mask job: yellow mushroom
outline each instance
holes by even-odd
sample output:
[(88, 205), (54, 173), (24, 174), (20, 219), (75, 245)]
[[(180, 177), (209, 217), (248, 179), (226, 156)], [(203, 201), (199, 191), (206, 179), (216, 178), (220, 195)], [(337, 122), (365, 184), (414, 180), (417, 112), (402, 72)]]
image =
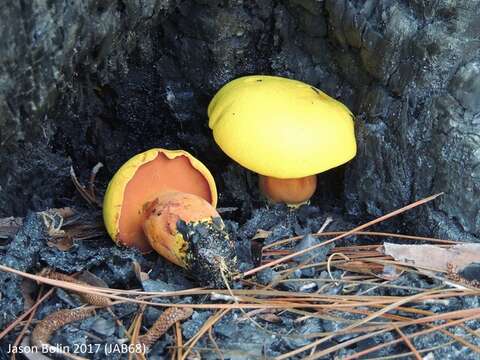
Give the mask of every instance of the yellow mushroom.
[(316, 174), (320, 173), (343, 164), (353, 158), (356, 153), (353, 116), (346, 106), (314, 87), (299, 81), (279, 77), (255, 75), (238, 78), (223, 86), (214, 97), (208, 107), (209, 125), (213, 132), (214, 139), (226, 154), (243, 166), (259, 174), (259, 185), (262, 192), (273, 202), (283, 202), (294, 205), (308, 201), (316, 189)]
[[(136, 248), (145, 253), (153, 249), (170, 261), (187, 269), (194, 270), (196, 277), (203, 281), (220, 285), (223, 281), (218, 272), (220, 265), (226, 271), (234, 271), (236, 264), (234, 245), (224, 228), (223, 221), (215, 208), (217, 201), (217, 192), (214, 180), (208, 169), (198, 160), (186, 151), (155, 148), (136, 155), (121, 166), (109, 183), (104, 199), (103, 210), (104, 222), (108, 233), (117, 244)], [(212, 247), (213, 251), (205, 252), (205, 247)]]

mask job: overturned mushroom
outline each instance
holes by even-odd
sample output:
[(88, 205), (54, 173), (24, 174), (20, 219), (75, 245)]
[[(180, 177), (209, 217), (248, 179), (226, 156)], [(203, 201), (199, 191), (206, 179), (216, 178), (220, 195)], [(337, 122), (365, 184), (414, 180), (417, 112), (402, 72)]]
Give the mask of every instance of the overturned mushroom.
[(145, 253), (153, 249), (170, 261), (191, 271), (193, 275), (203, 282), (217, 286), (222, 286), (224, 282), (221, 272), (228, 278), (236, 271), (236, 259), (234, 245), (224, 228), (224, 223), (215, 208), (217, 201), (217, 193), (214, 180), (208, 169), (198, 160), (187, 152), (179, 150), (168, 150), (156, 148), (134, 156), (119, 169), (110, 182), (105, 195), (103, 211), (105, 225), (110, 236), (117, 244), (137, 248)]
[(243, 166), (259, 174), (259, 187), (269, 200), (295, 205), (308, 201), (315, 191), (317, 183), (316, 174), (338, 166), (352, 159), (356, 155), (353, 115), (344, 105), (314, 87), (299, 81), (279, 77), (254, 75), (239, 78), (228, 83), (219, 90), (212, 100), (208, 108), (209, 124), (216, 142), (226, 154)]

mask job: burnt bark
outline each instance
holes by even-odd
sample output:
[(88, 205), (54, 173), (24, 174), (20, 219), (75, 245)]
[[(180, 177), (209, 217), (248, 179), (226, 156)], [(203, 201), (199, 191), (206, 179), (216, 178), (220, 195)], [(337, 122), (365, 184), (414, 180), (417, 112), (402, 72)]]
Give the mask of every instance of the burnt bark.
[[(229, 161), (214, 145), (207, 124), (206, 107), (210, 98), (221, 85), (238, 76), (257, 73), (282, 75), (309, 82), (347, 104), (357, 116), (358, 156), (346, 168), (342, 197), (333, 185), (324, 184), (326, 191), (341, 196), (349, 212), (359, 216), (378, 215), (432, 193), (445, 191), (443, 198), (401, 219), (416, 232), (459, 239), (473, 239), (480, 229), (478, 191), (480, 87), (479, 24), (476, 18), (479, 0), (447, 1), (314, 0), (266, 1), (132, 1), (94, 0), (75, 2), (33, 0), (4, 3), (0, 8), (0, 215), (22, 215), (28, 210), (66, 204), (74, 193), (68, 177), (68, 168), (72, 163), (81, 175), (101, 160), (106, 166), (99, 179), (104, 184), (115, 169), (134, 153), (155, 146), (187, 149), (212, 168), (224, 198), (238, 189), (224, 172)], [(338, 171), (324, 175), (323, 179), (342, 180)]]

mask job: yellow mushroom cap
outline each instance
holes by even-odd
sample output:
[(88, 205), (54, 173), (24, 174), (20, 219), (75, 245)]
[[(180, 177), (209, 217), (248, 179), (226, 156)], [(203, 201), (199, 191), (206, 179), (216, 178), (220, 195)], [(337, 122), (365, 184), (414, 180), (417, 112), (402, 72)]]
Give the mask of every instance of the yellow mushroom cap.
[(279, 77), (254, 75), (238, 78), (223, 86), (214, 97), (208, 107), (209, 126), (213, 131), (214, 139), (226, 154), (243, 166), (262, 175), (284, 179), (304, 177), (322, 172), (340, 165), (352, 159), (356, 153), (353, 116), (347, 107), (314, 87), (299, 81)]
[(154, 148), (139, 154), (133, 157), (121, 166), (109, 183), (103, 202), (103, 214), (105, 226), (110, 236), (116, 243), (137, 248), (144, 252), (151, 251), (151, 247), (143, 231), (142, 226), (144, 218), (143, 207), (150, 202), (165, 192), (177, 191), (196, 195), (206, 200), (215, 208), (217, 203), (217, 191), (213, 177), (207, 168), (197, 159), (188, 152), (180, 150), (168, 150), (160, 148)]

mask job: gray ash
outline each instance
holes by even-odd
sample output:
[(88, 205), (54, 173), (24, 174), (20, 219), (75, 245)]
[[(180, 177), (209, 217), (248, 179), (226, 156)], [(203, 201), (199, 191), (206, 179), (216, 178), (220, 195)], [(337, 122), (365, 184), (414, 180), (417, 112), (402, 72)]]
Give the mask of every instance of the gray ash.
[[(334, 220), (326, 230), (344, 230), (353, 226), (343, 214), (314, 206), (304, 206), (294, 211), (282, 206), (255, 208), (242, 225), (230, 220), (225, 221), (225, 230), (218, 223), (191, 225), (180, 222), (177, 227), (192, 244), (191, 253), (192, 259), (207, 258), (186, 270), (172, 264), (155, 254), (143, 255), (134, 250), (119, 248), (103, 234), (92, 240), (76, 240), (69, 251), (61, 251), (47, 245), (45, 228), (41, 217), (33, 213), (26, 217), (19, 230), (2, 251), (2, 263), (32, 273), (47, 265), (68, 273), (87, 269), (101, 278), (112, 287), (162, 292), (187, 289), (200, 285), (210, 284), (215, 287), (223, 287), (224, 283), (211, 252), (201, 249), (213, 249), (222, 256), (230, 270), (245, 271), (255, 266), (251, 248), (251, 239), (259, 228), (269, 232), (267, 238), (257, 239), (260, 246), (293, 236), (300, 236), (299, 240), (283, 245), (276, 249), (294, 251), (322, 242), (322, 238), (313, 237), (308, 234), (319, 231), (328, 216)], [(271, 320), (265, 312), (252, 316), (253, 322), (240, 310), (232, 310), (213, 326), (212, 333), (225, 358), (245, 358), (274, 357), (310, 343), (316, 339), (313, 335), (345, 328), (345, 323), (315, 316), (300, 322), (297, 315), (283, 311), (275, 312)], [(391, 288), (365, 284), (354, 288), (332, 282), (329, 274), (322, 268), (314, 267), (294, 272), (277, 285), (277, 290), (292, 291), (320, 291), (325, 294), (368, 294), (374, 296), (408, 296), (415, 293), (407, 287), (427, 289), (438, 287), (441, 283), (414, 273), (406, 273), (388, 284), (400, 287)], [(66, 326), (55, 333), (51, 341), (64, 345), (87, 344), (100, 348), (99, 352), (85, 355), (93, 359), (105, 359), (102, 349), (122, 342), (127, 336), (107, 310), (99, 310), (95, 316)], [(7, 273), (0, 273), (4, 282), (1, 290), (0, 311), (7, 316), (0, 318), (3, 328), (25, 310), (20, 278)], [(82, 303), (75, 294), (59, 289), (37, 310), (36, 319), (41, 319), (57, 310), (76, 307)], [(437, 302), (418, 304), (417, 308), (436, 313), (480, 307), (479, 297), (465, 296)], [(184, 340), (188, 341), (215, 312), (211, 310), (195, 310), (193, 316), (181, 324)], [(342, 357), (357, 353), (378, 343), (382, 343), (398, 337), (396, 333), (390, 332), (363, 341), (336, 352), (335, 356)], [(130, 327), (139, 310), (138, 304), (127, 303), (113, 306), (112, 310), (126, 328)], [(149, 358), (160, 359), (170, 356), (174, 339), (171, 333), (167, 333), (150, 349)], [(156, 297), (151, 301), (165, 303), (226, 303), (208, 296), (194, 296)], [(453, 358), (458, 355), (466, 359), (475, 359), (476, 355), (471, 350), (453, 344), (434, 351), (435, 356)], [(438, 333), (413, 340), (415, 345), (420, 350), (448, 341), (445, 337)], [(203, 359), (215, 359), (219, 357), (208, 336), (203, 336), (197, 344)], [(266, 269), (250, 280), (266, 285), (278, 281), (280, 276), (279, 269)], [(161, 308), (148, 306), (144, 314), (142, 334), (162, 312)], [(386, 356), (408, 351), (403, 342), (370, 354), (370, 356)], [(344, 334), (318, 345), (317, 350), (325, 349), (353, 338), (354, 334)], [(0, 342), (0, 350), (5, 353), (20, 331), (19, 326)], [(372, 239), (351, 237), (336, 245), (372, 243)], [(351, 321), (358, 320), (360, 316), (339, 310), (330, 314)], [(134, 271), (134, 261), (139, 264), (143, 272), (150, 274), (148, 279), (140, 281)], [(318, 252), (311, 253), (318, 262), (325, 261), (327, 250), (320, 247)], [(79, 210), (81, 216), (76, 221), (83, 221), (90, 216), (96, 216), (89, 210)], [(421, 330), (421, 326), (408, 326), (403, 329), (406, 335)], [(245, 283), (230, 280), (232, 288), (246, 288)], [(479, 329), (479, 321), (469, 321), (468, 326), (472, 329)], [(330, 275), (339, 280), (343, 272), (334, 269)], [(309, 259), (301, 257), (293, 259), (295, 265)], [(404, 312), (394, 310), (393, 315), (407, 316)], [(469, 341), (478, 345), (478, 340), (470, 337)], [(306, 355), (302, 353), (293, 358), (301, 359)], [(70, 221), (67, 226), (74, 226), (75, 221)], [(460, 328), (452, 328), (456, 333)]]
[(188, 268), (191, 273), (200, 283), (218, 288), (226, 288), (225, 281), (231, 282), (233, 276), (238, 273), (237, 256), (235, 250), (235, 242), (224, 229), (224, 224), (220, 218), (214, 218), (212, 222), (186, 223), (180, 219), (177, 223), (177, 230), (181, 233), (188, 244), (186, 260)]

